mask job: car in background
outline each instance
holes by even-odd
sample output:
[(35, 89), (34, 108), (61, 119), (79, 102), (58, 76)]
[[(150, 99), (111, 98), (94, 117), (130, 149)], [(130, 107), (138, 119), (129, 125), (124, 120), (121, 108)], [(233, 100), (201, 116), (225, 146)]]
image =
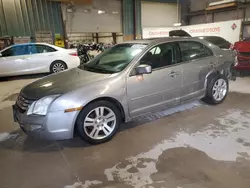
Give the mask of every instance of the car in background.
[[(213, 44), (214, 45), (215, 45), (224, 50), (231, 50), (233, 47), (233, 45), (228, 41), (221, 37), (217, 36), (197, 36), (199, 37), (195, 37), (193, 38), (198, 38), (202, 40), (206, 40), (208, 42)], [(193, 37), (190, 34), (183, 30), (173, 30), (169, 32), (169, 36), (170, 36), (177, 37), (175, 36), (182, 37)]]
[(244, 39), (244, 40), (237, 42), (234, 45), (234, 49), (237, 55), (237, 59), (235, 68), (240, 71), (244, 71), (249, 72), (250, 70), (250, 39)]
[(73, 138), (76, 131), (83, 139), (92, 144), (99, 144), (110, 140), (117, 132), (122, 122), (127, 122), (140, 115), (163, 109), (172, 107), (195, 100), (203, 98), (208, 102), (212, 104), (218, 104), (224, 101), (228, 93), (228, 79), (225, 74), (234, 60), (230, 52), (221, 49), (216, 46), (211, 44), (206, 41), (195, 38), (167, 38), (143, 40), (137, 40), (129, 42), (125, 42), (108, 49), (84, 65), (79, 67), (43, 78), (32, 83), (22, 89), (13, 108), (13, 118), (28, 135), (44, 139), (61, 140)]
[(54, 73), (59, 72), (76, 67), (80, 65), (80, 60), (77, 54), (76, 50), (69, 50), (52, 45), (44, 43), (29, 43), (23, 44), (13, 45), (4, 49), (0, 53), (0, 77), (10, 76), (25, 75), (29, 74), (46, 73)]
[(217, 36), (201, 36), (197, 38), (205, 40), (207, 41), (221, 48), (221, 49), (228, 50), (232, 50), (233, 46), (233, 44), (232, 44), (228, 41), (221, 37)]

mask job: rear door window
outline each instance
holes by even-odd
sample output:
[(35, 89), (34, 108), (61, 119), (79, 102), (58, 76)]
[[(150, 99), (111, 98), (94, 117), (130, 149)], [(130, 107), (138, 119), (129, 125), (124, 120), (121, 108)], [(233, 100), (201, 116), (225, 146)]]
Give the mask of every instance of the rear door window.
[(210, 56), (214, 55), (213, 54), (212, 50), (207, 47), (203, 44), (199, 42), (193, 41), (181, 41), (183, 42), (178, 42), (179, 44), (180, 49), (181, 53), (181, 60), (184, 61), (189, 61), (197, 59), (204, 58)]
[(40, 53), (45, 53), (54, 52), (57, 51), (53, 48), (49, 46), (43, 45), (35, 45), (36, 47), (37, 52)]
[(34, 44), (28, 46), (28, 50), (29, 54), (36, 54), (45, 53), (53, 52), (57, 51), (53, 48), (45, 45), (32, 45)]

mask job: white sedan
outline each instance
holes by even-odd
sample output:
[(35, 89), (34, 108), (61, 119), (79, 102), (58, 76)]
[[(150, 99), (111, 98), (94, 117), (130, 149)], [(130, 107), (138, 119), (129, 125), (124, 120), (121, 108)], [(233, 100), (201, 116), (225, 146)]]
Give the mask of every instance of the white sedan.
[(52, 45), (44, 43), (28, 43), (26, 44), (20, 44), (11, 46), (1, 51), (0, 52), (0, 77), (21, 75), (43, 73), (53, 73), (60, 72), (64, 70), (69, 69), (76, 67), (80, 65), (80, 60), (77, 55), (77, 51), (71, 49), (69, 50)]

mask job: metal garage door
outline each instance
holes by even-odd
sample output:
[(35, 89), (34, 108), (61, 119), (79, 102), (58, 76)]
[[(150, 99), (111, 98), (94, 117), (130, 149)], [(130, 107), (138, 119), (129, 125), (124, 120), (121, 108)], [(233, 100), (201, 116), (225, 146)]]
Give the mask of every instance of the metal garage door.
[(173, 24), (179, 22), (177, 16), (177, 5), (172, 3), (164, 3), (152, 2), (142, 1), (142, 27), (162, 27), (173, 26)]
[(67, 33), (80, 33), (85, 32), (90, 33), (105, 32), (109, 33), (110, 32), (122, 32), (121, 9), (122, 11), (121, 5), (121, 1), (115, 0), (92, 0), (90, 4), (75, 4), (72, 10), (67, 12), (68, 5), (66, 4), (63, 5), (63, 15), (66, 25)]

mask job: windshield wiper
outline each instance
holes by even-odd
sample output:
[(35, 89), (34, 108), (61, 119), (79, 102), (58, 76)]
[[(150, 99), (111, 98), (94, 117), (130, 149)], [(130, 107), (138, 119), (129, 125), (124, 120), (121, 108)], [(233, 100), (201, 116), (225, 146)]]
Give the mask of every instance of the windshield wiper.
[(85, 66), (83, 67), (85, 71), (86, 70), (98, 73), (106, 73), (110, 74), (115, 73), (114, 71), (103, 69), (99, 67), (95, 67)]

